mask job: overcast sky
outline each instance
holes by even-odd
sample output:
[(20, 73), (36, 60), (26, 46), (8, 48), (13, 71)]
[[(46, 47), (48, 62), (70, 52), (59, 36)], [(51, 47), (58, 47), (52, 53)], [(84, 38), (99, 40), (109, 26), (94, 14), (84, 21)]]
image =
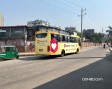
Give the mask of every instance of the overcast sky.
[(79, 32), (80, 30), (80, 17), (77, 16), (81, 14), (80, 13), (81, 7), (86, 8), (86, 15), (84, 16), (83, 23), (83, 29), (95, 29), (96, 32), (101, 32), (102, 28), (105, 28), (104, 30), (106, 30), (105, 26), (106, 27), (110, 25), (111, 27), (112, 25), (112, 0), (0, 0), (0, 11), (4, 16), (4, 23), (6, 26), (15, 25), (26, 25), (27, 23), (27, 21), (29, 21), (37, 19), (48, 21), (52, 26), (60, 26), (63, 28), (71, 26), (75, 26)]

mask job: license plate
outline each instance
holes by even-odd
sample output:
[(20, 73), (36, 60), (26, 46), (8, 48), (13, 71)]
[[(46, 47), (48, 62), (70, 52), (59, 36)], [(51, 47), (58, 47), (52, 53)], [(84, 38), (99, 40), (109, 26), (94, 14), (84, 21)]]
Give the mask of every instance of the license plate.
[(43, 49), (39, 49), (39, 51), (43, 51)]

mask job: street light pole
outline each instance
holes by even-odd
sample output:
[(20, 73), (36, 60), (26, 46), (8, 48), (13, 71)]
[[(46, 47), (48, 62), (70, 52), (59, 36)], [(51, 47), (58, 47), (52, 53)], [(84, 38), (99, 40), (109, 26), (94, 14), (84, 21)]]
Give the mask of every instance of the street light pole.
[(77, 15), (80, 17), (81, 17), (81, 49), (82, 47), (83, 35), (83, 17), (86, 13), (84, 15), (84, 12), (86, 9), (81, 8), (81, 15)]
[(102, 30), (102, 44), (103, 42), (103, 37), (104, 39), (103, 34), (103, 27)]

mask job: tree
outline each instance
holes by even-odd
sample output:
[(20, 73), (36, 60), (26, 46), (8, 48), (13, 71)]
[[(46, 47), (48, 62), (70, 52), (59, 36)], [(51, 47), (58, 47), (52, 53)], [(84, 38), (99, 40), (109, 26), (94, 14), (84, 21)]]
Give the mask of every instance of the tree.
[(103, 36), (102, 33), (95, 33), (93, 34), (86, 34), (85, 36), (87, 40), (88, 38), (90, 42), (99, 43), (103, 42), (102, 41)]
[(112, 27), (110, 26), (108, 26), (109, 30), (105, 31), (108, 32), (108, 36), (109, 42), (112, 42)]
[(77, 35), (81, 37), (81, 33), (77, 31)]

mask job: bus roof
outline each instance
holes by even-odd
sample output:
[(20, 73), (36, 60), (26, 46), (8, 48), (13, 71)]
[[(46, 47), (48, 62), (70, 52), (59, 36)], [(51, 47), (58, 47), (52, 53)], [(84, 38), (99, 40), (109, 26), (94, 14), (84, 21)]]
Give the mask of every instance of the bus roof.
[(57, 32), (63, 34), (69, 35), (70, 33), (60, 28), (56, 27), (46, 26), (40, 25), (36, 27), (38, 29), (35, 31), (45, 31), (43, 30), (48, 31), (52, 31)]

